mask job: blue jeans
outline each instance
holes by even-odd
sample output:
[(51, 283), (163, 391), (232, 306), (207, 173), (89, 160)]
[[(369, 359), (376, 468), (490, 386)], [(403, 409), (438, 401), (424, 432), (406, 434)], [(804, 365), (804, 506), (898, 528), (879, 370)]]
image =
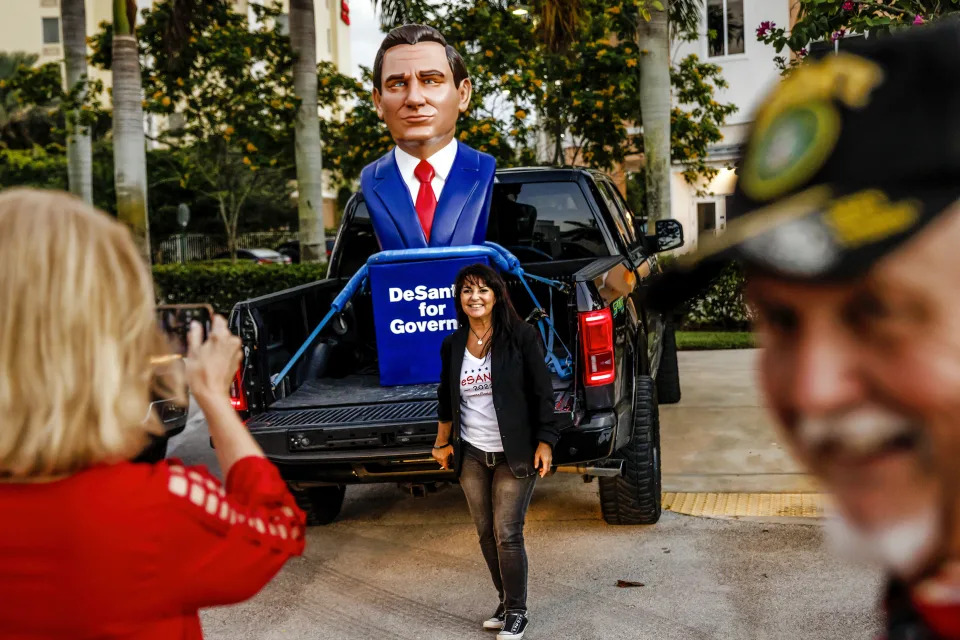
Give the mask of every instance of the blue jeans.
[(487, 453), (463, 441), (464, 453), (460, 476), (460, 481), (478, 532), (481, 550), (502, 603), (507, 611), (526, 612), (527, 578), (528, 568), (523, 535), (524, 522), (537, 477), (536, 473), (523, 479), (515, 477), (502, 453)]

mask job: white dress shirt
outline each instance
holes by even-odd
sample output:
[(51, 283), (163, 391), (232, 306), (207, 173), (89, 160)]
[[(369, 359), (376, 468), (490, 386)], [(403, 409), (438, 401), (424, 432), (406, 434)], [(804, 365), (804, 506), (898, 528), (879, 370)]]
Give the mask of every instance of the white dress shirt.
[[(439, 201), (442, 190), (452, 168), (457, 152), (457, 140), (453, 139), (448, 145), (435, 153), (427, 160), (434, 169), (434, 177), (431, 183), (437, 201)], [(396, 147), (395, 152), (395, 159), (402, 177), (410, 193), (412, 202), (416, 204), (420, 186), (420, 182), (414, 174), (415, 169), (421, 163), (419, 159)]]

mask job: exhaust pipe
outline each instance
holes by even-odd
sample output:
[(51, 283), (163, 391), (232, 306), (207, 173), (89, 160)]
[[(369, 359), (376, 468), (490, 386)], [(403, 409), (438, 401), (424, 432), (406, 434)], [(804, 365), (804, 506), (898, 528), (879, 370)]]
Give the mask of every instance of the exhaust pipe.
[(556, 466), (555, 471), (561, 473), (568, 473), (587, 476), (606, 477), (617, 477), (622, 475), (623, 461), (618, 460), (616, 461), (607, 461), (600, 465), (576, 465)]

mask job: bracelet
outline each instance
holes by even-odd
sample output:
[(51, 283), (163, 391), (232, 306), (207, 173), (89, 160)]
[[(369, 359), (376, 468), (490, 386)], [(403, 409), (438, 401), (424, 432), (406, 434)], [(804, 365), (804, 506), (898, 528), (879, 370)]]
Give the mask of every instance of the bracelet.
[(433, 446), (433, 449), (436, 450), (442, 449), (447, 447), (450, 446), (451, 446), (449, 442), (445, 444), (440, 446)]

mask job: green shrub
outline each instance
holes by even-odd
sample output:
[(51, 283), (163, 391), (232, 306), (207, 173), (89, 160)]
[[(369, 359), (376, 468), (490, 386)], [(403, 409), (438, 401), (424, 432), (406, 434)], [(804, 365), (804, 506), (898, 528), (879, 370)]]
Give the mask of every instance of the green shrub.
[(743, 297), (744, 276), (738, 265), (732, 263), (726, 267), (709, 288), (703, 294), (687, 303), (681, 311), (682, 315), (681, 328), (688, 330), (745, 330), (749, 328), (749, 312)]
[(327, 264), (261, 265), (250, 262), (232, 264), (228, 261), (180, 264), (153, 266), (153, 277), (159, 304), (210, 303), (218, 313), (227, 314), (237, 302), (326, 278)]

